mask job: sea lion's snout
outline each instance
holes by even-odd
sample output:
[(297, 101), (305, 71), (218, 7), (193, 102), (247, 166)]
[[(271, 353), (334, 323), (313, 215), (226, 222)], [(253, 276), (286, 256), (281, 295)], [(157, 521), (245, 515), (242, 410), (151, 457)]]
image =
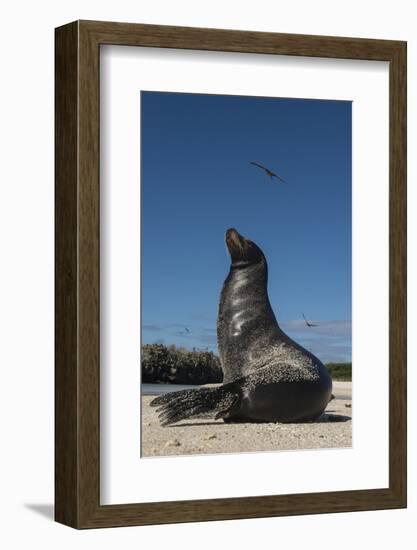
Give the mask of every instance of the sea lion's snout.
[(239, 234), (237, 230), (233, 228), (229, 228), (226, 232), (225, 237), (226, 243), (230, 253), (232, 254), (232, 251), (237, 249), (237, 250), (241, 251), (244, 247), (246, 239)]
[(226, 231), (225, 238), (226, 244), (234, 266), (241, 266), (255, 263), (263, 258), (263, 254), (256, 244), (242, 236), (235, 228), (230, 228)]
[(226, 239), (232, 237), (237, 234), (238, 235), (239, 235), (238, 231), (234, 228), (233, 227), (228, 229), (227, 230), (225, 234)]

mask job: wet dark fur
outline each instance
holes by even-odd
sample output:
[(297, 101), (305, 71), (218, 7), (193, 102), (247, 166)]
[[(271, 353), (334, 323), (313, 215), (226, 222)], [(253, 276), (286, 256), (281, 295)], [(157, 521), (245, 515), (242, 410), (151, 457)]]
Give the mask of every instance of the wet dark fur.
[(232, 261), (230, 271), (224, 283), (220, 299), (217, 327), (218, 346), (224, 377), (223, 385), (217, 388), (202, 388), (171, 393), (158, 397), (150, 403), (157, 408), (162, 425), (172, 424), (187, 418), (208, 415), (223, 419), (227, 422), (289, 422), (312, 421), (321, 415), (332, 396), (332, 382), (328, 370), (317, 358), (287, 336), (280, 328), (270, 305), (267, 290), (268, 270), (265, 256), (256, 244), (240, 235), (235, 229), (229, 229), (226, 233), (226, 242)]

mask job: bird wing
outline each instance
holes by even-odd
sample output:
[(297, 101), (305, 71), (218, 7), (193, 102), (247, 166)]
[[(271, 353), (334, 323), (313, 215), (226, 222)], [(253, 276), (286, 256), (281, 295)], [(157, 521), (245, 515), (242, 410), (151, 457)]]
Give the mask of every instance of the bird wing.
[(284, 179), (277, 174), (276, 173), (272, 173), (272, 175), (279, 179), (281, 181), (285, 183), (286, 183)]
[(304, 314), (302, 314), (303, 317), (307, 326), (310, 327), (312, 326), (311, 323), (308, 322)]
[(265, 171), (268, 171), (267, 168), (266, 168), (262, 165), (256, 162), (252, 161), (250, 161), (250, 164), (254, 165), (260, 168)]
[(285, 181), (282, 177), (268, 169), (266, 169), (266, 170), (268, 174), (271, 178), (274, 177), (275, 177), (281, 181), (285, 183)]
[(302, 312), (303, 319), (304, 317), (305, 322), (308, 327), (316, 327), (319, 325), (308, 322), (304, 314)]

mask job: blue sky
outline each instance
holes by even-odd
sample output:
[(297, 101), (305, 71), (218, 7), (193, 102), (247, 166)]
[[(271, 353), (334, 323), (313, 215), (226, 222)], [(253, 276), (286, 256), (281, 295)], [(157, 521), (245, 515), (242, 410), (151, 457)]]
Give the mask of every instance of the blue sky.
[[(192, 348), (216, 350), (216, 318), (220, 291), (230, 265), (224, 242), (224, 232), (231, 226), (258, 244), (264, 252), (269, 266), (269, 297), (280, 326), (290, 335), (326, 362), (351, 360), (351, 102), (148, 92), (141, 92), (142, 343), (159, 342)], [(282, 176), (286, 183), (270, 179), (249, 161), (259, 162)], [(302, 318), (302, 313), (320, 326), (308, 329)]]

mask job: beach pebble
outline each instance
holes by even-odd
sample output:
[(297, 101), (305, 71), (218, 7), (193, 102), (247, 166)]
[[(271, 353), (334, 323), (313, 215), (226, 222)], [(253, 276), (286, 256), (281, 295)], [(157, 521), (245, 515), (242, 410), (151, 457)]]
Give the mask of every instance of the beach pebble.
[(350, 408), (351, 408), (352, 404), (351, 406), (351, 403), (347, 403), (346, 402), (345, 407)]
[(210, 434), (207, 438), (207, 440), (217, 439), (217, 435), (214, 433), (212, 434)]
[(176, 447), (181, 446), (181, 442), (177, 439), (173, 439), (166, 442), (165, 446), (168, 447)]

